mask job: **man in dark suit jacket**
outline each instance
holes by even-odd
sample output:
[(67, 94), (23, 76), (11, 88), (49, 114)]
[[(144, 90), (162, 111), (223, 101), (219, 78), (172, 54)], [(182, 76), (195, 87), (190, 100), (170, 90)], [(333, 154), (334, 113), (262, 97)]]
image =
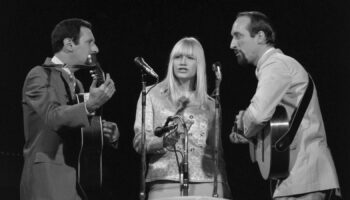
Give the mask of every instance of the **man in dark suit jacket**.
[[(97, 87), (95, 78), (92, 83), (89, 90), (90, 97), (86, 102), (78, 103), (74, 100), (74, 93), (77, 89), (83, 91), (82, 83), (74, 78), (74, 72), (78, 70), (77, 66), (83, 66), (91, 55), (98, 53), (98, 47), (96, 46), (90, 23), (81, 19), (66, 19), (57, 24), (52, 33), (51, 39), (54, 56), (46, 59), (45, 63), (30, 70), (25, 80), (22, 96), (25, 138), (24, 155), (24, 164), (20, 188), (20, 195), (22, 200), (28, 199), (35, 200), (42, 199), (73, 200), (82, 199), (77, 189), (76, 168), (78, 151), (74, 142), (79, 135), (81, 127), (89, 127), (89, 117), (112, 97), (115, 91), (114, 82), (107, 73), (105, 83)], [(114, 142), (118, 140), (119, 136), (117, 125), (113, 122), (103, 121), (103, 132), (109, 142)]]

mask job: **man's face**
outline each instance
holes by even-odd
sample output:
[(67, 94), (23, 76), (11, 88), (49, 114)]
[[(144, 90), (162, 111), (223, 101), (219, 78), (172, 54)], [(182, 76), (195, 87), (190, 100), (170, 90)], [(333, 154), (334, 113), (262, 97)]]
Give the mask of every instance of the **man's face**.
[(77, 65), (82, 65), (86, 64), (88, 56), (91, 54), (95, 54), (98, 53), (99, 50), (96, 44), (95, 45), (95, 40), (91, 30), (90, 29), (85, 27), (81, 27), (80, 30), (80, 36), (79, 41), (77, 44), (73, 44), (73, 49), (75, 60)]
[(256, 62), (257, 58), (257, 46), (258, 48), (257, 36), (251, 37), (249, 32), (247, 28), (250, 22), (250, 18), (245, 16), (241, 16), (243, 17), (238, 17), (234, 23), (231, 31), (232, 39), (230, 46), (231, 49), (233, 49), (237, 58), (237, 62), (242, 65), (247, 64), (253, 64)]

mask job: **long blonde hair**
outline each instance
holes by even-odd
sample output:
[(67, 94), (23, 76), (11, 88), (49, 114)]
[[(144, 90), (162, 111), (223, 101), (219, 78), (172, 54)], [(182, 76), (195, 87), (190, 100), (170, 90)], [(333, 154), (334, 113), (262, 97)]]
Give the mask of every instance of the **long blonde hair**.
[(176, 102), (181, 96), (180, 90), (178, 86), (178, 82), (174, 74), (174, 60), (175, 56), (183, 54), (193, 56), (196, 60), (197, 67), (195, 79), (196, 80), (194, 88), (194, 92), (196, 100), (198, 100), (200, 105), (206, 104), (208, 97), (207, 90), (206, 69), (206, 65), (203, 47), (197, 39), (193, 37), (184, 37), (176, 43), (171, 52), (169, 60), (167, 76), (166, 75), (165, 81), (168, 85), (170, 92), (170, 97), (173, 102)]

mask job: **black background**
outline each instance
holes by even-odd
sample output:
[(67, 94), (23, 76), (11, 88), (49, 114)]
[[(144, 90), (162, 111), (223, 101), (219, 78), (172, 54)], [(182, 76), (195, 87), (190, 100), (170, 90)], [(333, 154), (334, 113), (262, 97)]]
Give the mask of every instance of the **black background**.
[[(230, 32), (235, 16), (239, 11), (258, 10), (268, 15), (274, 23), (277, 34), (277, 47), (282, 49), (285, 53), (297, 59), (309, 72), (313, 77), (317, 88), (326, 128), (328, 141), (335, 163), (344, 199), (350, 199), (350, 180), (349, 163), (350, 159), (348, 91), (349, 93), (349, 7), (346, 2), (321, 0), (317, 1), (286, 1), (172, 0), (105, 0), (96, 1), (80, 0), (32, 1), (4, 0), (0, 3), (0, 23), (1, 92), (0, 171), (0, 199), (19, 199), (19, 182), (23, 160), (21, 156), (24, 142), (21, 103), (21, 90), (26, 73), (34, 66), (42, 63), (47, 56), (51, 57), (50, 34), (55, 24), (65, 18), (78, 17), (88, 20), (93, 23), (93, 31), (100, 51), (98, 58), (105, 72), (109, 72), (116, 83), (116, 94), (104, 107), (104, 118), (118, 123), (121, 134), (119, 150), (114, 150), (107, 147), (104, 151), (104, 199), (138, 199), (139, 189), (140, 156), (132, 149), (133, 127), (136, 105), (141, 87), (141, 76), (139, 68), (133, 63), (134, 57), (141, 56), (150, 64), (163, 80), (165, 76), (168, 59), (172, 47), (183, 36), (196, 36), (203, 45), (206, 56), (209, 92), (213, 91), (215, 78), (210, 66), (217, 61), (222, 62), (223, 80), (221, 86), (221, 100), (223, 111), (223, 120), (222, 135), (229, 181), (234, 199), (244, 200), (269, 198), (269, 183), (261, 178), (257, 166), (251, 164), (247, 145), (230, 145), (228, 138), (236, 112), (246, 107), (255, 90), (256, 81), (253, 68), (237, 66), (234, 54), (229, 48), (231, 39)], [(90, 83), (90, 79), (81, 72), (81, 79), (87, 87)], [(151, 85), (154, 80), (150, 79), (146, 82)]]

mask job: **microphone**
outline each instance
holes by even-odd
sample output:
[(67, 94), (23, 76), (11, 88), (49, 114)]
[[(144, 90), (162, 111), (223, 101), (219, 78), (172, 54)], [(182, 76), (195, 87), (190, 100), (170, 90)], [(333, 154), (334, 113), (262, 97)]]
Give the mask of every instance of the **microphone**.
[(157, 137), (161, 137), (162, 136), (167, 132), (177, 127), (179, 125), (175, 124), (174, 125), (159, 127), (156, 128), (154, 132), (154, 133)]
[(222, 79), (221, 67), (221, 63), (219, 62), (215, 62), (214, 64), (213, 62), (212, 68), (215, 73), (217, 79), (220, 80)]
[(179, 125), (177, 124), (176, 124), (168, 126), (169, 122), (174, 120), (179, 117), (180, 113), (184, 110), (189, 102), (189, 99), (183, 96), (182, 97), (181, 96), (177, 102), (177, 107), (178, 107), (176, 112), (174, 116), (169, 116), (166, 121), (163, 127), (157, 127), (154, 132), (154, 133), (157, 137), (161, 137), (167, 132), (177, 127)]
[(141, 67), (149, 74), (154, 77), (158, 79), (159, 76), (155, 73), (153, 69), (146, 63), (142, 57), (135, 57), (134, 62)]

